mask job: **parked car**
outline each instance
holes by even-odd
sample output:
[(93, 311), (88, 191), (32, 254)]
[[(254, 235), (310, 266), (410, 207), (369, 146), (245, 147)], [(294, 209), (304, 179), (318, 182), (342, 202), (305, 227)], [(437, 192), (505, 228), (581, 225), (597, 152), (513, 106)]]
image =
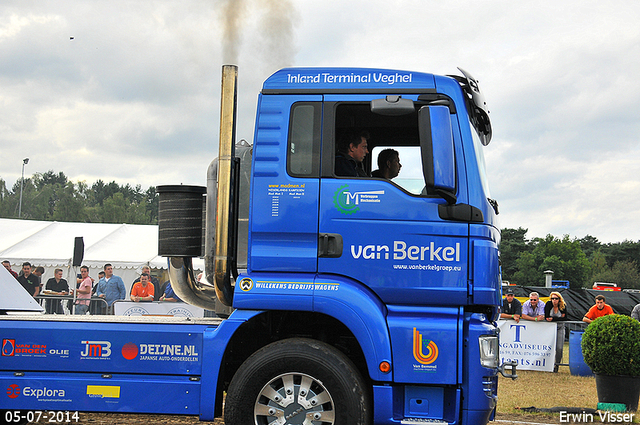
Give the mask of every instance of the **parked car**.
[(621, 291), (621, 288), (617, 286), (618, 285), (614, 283), (598, 282), (594, 282), (592, 289), (596, 290), (613, 291)]

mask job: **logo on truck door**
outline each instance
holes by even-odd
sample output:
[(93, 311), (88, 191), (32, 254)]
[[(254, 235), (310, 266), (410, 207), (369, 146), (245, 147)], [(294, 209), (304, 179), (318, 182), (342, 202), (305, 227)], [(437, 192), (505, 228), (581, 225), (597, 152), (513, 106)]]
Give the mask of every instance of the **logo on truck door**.
[(438, 357), (438, 348), (434, 341), (430, 340), (423, 339), (423, 335), (414, 328), (413, 329), (413, 354), (415, 359), (420, 363), (426, 365), (432, 364)]
[(351, 215), (360, 210), (359, 204), (363, 203), (380, 203), (381, 201), (379, 196), (384, 194), (384, 190), (372, 191), (350, 192), (347, 185), (346, 184), (339, 187), (334, 194), (334, 204), (340, 213)]

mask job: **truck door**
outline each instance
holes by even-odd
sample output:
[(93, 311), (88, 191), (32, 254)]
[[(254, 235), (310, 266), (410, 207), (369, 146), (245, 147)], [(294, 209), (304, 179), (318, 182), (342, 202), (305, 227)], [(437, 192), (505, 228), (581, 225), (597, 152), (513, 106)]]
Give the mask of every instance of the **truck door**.
[[(426, 188), (423, 170), (423, 152), (426, 147), (421, 141), (419, 110), (422, 105), (417, 95), (413, 99), (416, 111), (396, 116), (385, 116), (371, 113), (370, 100), (386, 96), (362, 95), (351, 97), (325, 95), (323, 132), (324, 138), (320, 191), (319, 244), (318, 272), (346, 276), (369, 287), (387, 304), (418, 305), (442, 305), (457, 306), (466, 304), (468, 293), (468, 223), (441, 219), (438, 206), (447, 203), (441, 197), (430, 193)], [(399, 175), (392, 179), (368, 177), (338, 177), (334, 171), (335, 149), (327, 140), (340, 140), (341, 134), (352, 130), (369, 132), (369, 153), (365, 158), (363, 166), (368, 175), (377, 168), (375, 158), (384, 148), (398, 151), (402, 167)], [(451, 114), (452, 129), (457, 163), (456, 194), (464, 203), (467, 190), (461, 150), (460, 135), (455, 114)], [(336, 252), (335, 246), (341, 246), (341, 250)]]
[(262, 95), (259, 101), (254, 141), (252, 193), (249, 248), (250, 254), (249, 271), (287, 272), (317, 272), (319, 177), (321, 130), (321, 95)]

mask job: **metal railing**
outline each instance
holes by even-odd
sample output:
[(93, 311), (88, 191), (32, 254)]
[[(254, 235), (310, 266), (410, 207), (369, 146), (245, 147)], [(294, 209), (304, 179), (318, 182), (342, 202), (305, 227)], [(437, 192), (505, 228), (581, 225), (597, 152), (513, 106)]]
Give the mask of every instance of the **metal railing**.
[[(568, 343), (571, 331), (584, 331), (588, 325), (587, 323), (580, 321), (565, 321), (556, 323), (563, 323), (565, 327), (565, 333), (564, 344)], [(570, 364), (564, 362), (570, 360), (568, 355), (563, 357), (563, 363), (559, 363), (558, 366), (570, 366)]]
[(588, 325), (587, 323), (580, 321), (566, 321), (564, 322), (557, 322), (560, 323), (564, 323), (566, 331), (565, 332), (565, 342), (567, 342), (569, 338), (569, 335), (570, 331), (584, 331)]
[(89, 299), (82, 299), (76, 298), (75, 300), (73, 295), (38, 295), (33, 298), (41, 305), (43, 305), (43, 300), (60, 300), (64, 314), (70, 315), (74, 314), (73, 309), (69, 309), (65, 300), (73, 302), (76, 300), (81, 300), (90, 301), (89, 310), (93, 314), (106, 314), (108, 303), (104, 298), (93, 296)]

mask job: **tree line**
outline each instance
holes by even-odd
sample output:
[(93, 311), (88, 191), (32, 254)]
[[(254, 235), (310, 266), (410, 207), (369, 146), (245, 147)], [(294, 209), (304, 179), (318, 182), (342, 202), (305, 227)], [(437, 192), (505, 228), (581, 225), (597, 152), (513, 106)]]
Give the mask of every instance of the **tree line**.
[(22, 200), (20, 204), (21, 178), (16, 182), (11, 189), (7, 189), (5, 180), (0, 177), (0, 218), (17, 218), (20, 211), (20, 218), (33, 220), (102, 223), (157, 224), (158, 206), (158, 197), (154, 186), (143, 191), (141, 185), (131, 186), (130, 184), (120, 185), (113, 181), (109, 183), (99, 180), (90, 185), (83, 181), (75, 183), (69, 180), (63, 172), (56, 173), (50, 170), (44, 173), (35, 173), (31, 178), (24, 178), (22, 190)]
[[(517, 229), (503, 228), (500, 248), (503, 279), (521, 286), (540, 286), (544, 284), (544, 271), (552, 270), (556, 280), (569, 280), (572, 288), (590, 287), (596, 281), (616, 283), (623, 288), (640, 289), (640, 242), (627, 241), (603, 244), (594, 237), (588, 235), (581, 239), (548, 235), (544, 238), (527, 238), (527, 230), (521, 227)], [(22, 191), (22, 205), (20, 210), (20, 179), (9, 190), (4, 180), (0, 177), (0, 218), (17, 218), (21, 209), (21, 218), (34, 220), (103, 223), (157, 224), (158, 212), (158, 197), (155, 186), (144, 190), (140, 186), (120, 185), (114, 181), (107, 183), (99, 180), (90, 185), (83, 181), (75, 183), (69, 180), (62, 171), (57, 173), (50, 170), (24, 179)]]
[(591, 288), (594, 282), (612, 282), (625, 289), (640, 289), (640, 242), (627, 241), (602, 244), (595, 237), (588, 235), (580, 239), (565, 235), (561, 238), (549, 235), (544, 238), (527, 239), (526, 234), (528, 230), (521, 227), (517, 229), (503, 228), (500, 250), (503, 279), (521, 286), (544, 286), (544, 271), (553, 270), (553, 280), (569, 280), (571, 288)]

